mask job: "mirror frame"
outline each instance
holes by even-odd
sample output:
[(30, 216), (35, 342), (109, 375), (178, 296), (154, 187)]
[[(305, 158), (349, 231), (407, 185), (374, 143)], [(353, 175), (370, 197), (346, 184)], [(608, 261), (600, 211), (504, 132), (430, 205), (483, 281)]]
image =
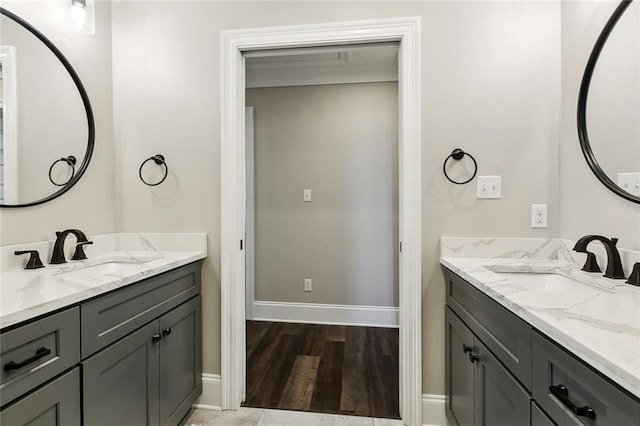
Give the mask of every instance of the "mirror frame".
[(597, 178), (610, 190), (616, 194), (632, 202), (640, 204), (640, 197), (623, 190), (602, 170), (593, 153), (588, 135), (586, 114), (589, 89), (595, 66), (608, 38), (612, 32), (620, 18), (633, 0), (622, 0), (616, 8), (600, 34), (591, 53), (587, 63), (581, 84), (578, 98), (577, 119), (578, 134), (581, 148), (584, 156), (590, 168)]
[(93, 111), (86, 91), (78, 75), (70, 63), (58, 48), (43, 34), (23, 19), (4, 8), (0, 6), (0, 15), (3, 15), (11, 19), (27, 30), (43, 43), (57, 58), (62, 64), (71, 77), (80, 95), (86, 114), (88, 132), (88, 136), (86, 152), (83, 160), (77, 171), (70, 181), (63, 187), (57, 191), (41, 199), (31, 202), (19, 204), (0, 204), (0, 208), (13, 208), (33, 206), (45, 203), (58, 197), (70, 190), (80, 179), (86, 170), (92, 157), (95, 141), (95, 125)]

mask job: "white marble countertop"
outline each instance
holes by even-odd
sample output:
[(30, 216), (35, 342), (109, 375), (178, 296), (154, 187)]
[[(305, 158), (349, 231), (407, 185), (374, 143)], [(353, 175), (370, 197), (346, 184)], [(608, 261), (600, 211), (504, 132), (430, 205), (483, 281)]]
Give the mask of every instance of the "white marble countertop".
[[(622, 280), (607, 279), (598, 274), (583, 272), (571, 257), (566, 255), (538, 256), (514, 258), (504, 257), (456, 257), (451, 250), (443, 248), (442, 264), (578, 357), (640, 399), (640, 288), (627, 284)], [(555, 288), (551, 285), (533, 286), (527, 285), (532, 274), (554, 274), (575, 279), (585, 284), (564, 288)], [(517, 275), (504, 276), (499, 272), (516, 272), (529, 276), (519, 279)]]
[[(111, 240), (116, 241), (133, 234), (111, 234), (103, 237), (89, 238), (98, 242), (106, 241), (92, 253), (87, 249), (89, 259), (56, 265), (48, 265), (43, 255), (44, 268), (29, 270), (13, 267), (7, 267), (0, 272), (0, 329), (20, 323), (61, 308), (74, 305), (88, 299), (147, 278), (196, 261), (206, 257), (206, 234), (181, 234), (183, 240), (192, 240), (185, 244), (175, 244), (179, 238), (170, 238), (171, 244), (164, 242), (168, 234), (151, 234), (126, 238), (131, 241), (124, 245), (135, 250), (122, 250), (123, 244), (113, 244)], [(1, 248), (6, 252), (12, 251), (15, 246)], [(156, 247), (151, 242), (156, 241)]]

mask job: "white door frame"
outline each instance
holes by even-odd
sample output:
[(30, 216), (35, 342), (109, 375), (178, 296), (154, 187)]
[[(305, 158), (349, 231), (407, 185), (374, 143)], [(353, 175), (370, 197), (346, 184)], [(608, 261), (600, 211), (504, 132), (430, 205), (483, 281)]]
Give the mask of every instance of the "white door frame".
[(422, 295), (421, 270), (422, 249), (421, 180), (421, 19), (417, 17), (366, 21), (307, 25), (226, 31), (221, 32), (221, 403), (222, 409), (238, 409), (244, 397), (245, 387), (245, 252), (240, 249), (240, 241), (245, 239), (246, 179), (245, 134), (245, 65), (243, 52), (269, 49), (396, 41), (400, 41), (399, 54), (399, 237), (402, 249), (399, 260), (400, 350), (400, 414), (405, 424), (421, 425), (422, 379), (421, 307)]

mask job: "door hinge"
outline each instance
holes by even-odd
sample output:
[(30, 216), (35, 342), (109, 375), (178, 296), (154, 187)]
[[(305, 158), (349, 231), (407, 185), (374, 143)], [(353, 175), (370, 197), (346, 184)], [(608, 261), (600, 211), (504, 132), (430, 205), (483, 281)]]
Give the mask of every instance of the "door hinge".
[(399, 249), (401, 253), (402, 251), (402, 242), (399, 243)]
[(243, 241), (241, 238), (240, 243), (240, 250), (243, 250)]

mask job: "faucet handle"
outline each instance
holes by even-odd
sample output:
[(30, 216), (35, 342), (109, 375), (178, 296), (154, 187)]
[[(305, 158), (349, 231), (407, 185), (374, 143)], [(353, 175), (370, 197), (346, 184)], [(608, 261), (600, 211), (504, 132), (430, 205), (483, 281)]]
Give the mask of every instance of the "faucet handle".
[(24, 250), (22, 251), (14, 251), (14, 255), (30, 254), (30, 257), (26, 264), (25, 269), (34, 269), (43, 268), (44, 266), (39, 256), (39, 252), (36, 250)]
[(640, 286), (640, 262), (636, 262), (638, 263), (635, 263), (631, 274), (626, 282), (626, 283), (631, 284), (636, 286)]
[(583, 267), (582, 268), (583, 271), (590, 272), (602, 272), (598, 264), (597, 263), (596, 257), (594, 253), (587, 251), (584, 252), (587, 254), (587, 258)]
[(93, 241), (83, 241), (78, 243), (77, 242), (75, 251), (73, 257), (72, 255), (72, 260), (82, 260), (87, 259), (83, 246), (85, 245), (89, 245), (93, 244)]

